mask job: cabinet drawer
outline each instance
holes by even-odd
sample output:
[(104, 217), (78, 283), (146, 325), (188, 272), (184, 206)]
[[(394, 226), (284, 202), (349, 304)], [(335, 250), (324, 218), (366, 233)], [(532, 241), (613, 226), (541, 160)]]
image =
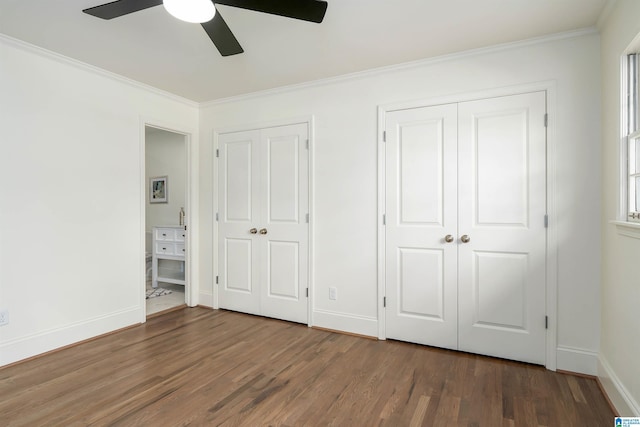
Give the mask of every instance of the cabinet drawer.
[[(172, 255), (176, 255), (176, 245), (172, 243), (162, 242), (156, 242), (155, 248), (156, 254)], [(180, 254), (182, 254), (182, 251), (180, 251)]]
[(179, 242), (183, 242), (185, 241), (186, 231), (182, 228), (175, 230), (175, 240)]
[(155, 230), (155, 240), (160, 241), (175, 241), (176, 234), (176, 230), (175, 229), (165, 228), (158, 228), (156, 229)]
[(185, 256), (186, 252), (185, 245), (183, 244), (177, 243), (179, 244), (175, 244), (175, 255), (180, 256)]

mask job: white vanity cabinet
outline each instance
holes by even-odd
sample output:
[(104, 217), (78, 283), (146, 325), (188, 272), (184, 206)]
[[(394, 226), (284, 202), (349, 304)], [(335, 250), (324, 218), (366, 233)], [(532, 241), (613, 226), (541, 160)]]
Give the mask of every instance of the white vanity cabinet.
[(182, 285), (185, 285), (185, 278), (186, 232), (184, 226), (165, 226), (161, 227), (153, 227), (153, 246), (152, 269), (152, 287), (156, 288), (160, 282)]

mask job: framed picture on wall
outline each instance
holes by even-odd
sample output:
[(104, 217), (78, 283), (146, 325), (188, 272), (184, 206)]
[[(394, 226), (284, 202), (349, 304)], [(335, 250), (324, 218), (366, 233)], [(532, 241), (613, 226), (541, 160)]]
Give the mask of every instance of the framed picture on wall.
[(168, 176), (162, 176), (160, 177), (154, 177), (149, 179), (150, 183), (149, 199), (150, 203), (168, 203)]

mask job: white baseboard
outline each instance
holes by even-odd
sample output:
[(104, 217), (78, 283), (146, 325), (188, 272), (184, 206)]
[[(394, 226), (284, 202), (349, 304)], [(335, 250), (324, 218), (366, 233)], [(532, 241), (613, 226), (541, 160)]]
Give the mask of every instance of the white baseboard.
[(213, 303), (214, 301), (213, 294), (209, 293), (201, 292), (198, 295), (198, 300), (197, 305), (199, 305), (212, 308), (214, 307)]
[(598, 372), (598, 353), (594, 351), (583, 349), (564, 346), (558, 346), (556, 351), (557, 357), (557, 362), (556, 369), (560, 370), (573, 372), (596, 376)]
[(141, 307), (132, 307), (127, 309), (79, 322), (48, 330), (0, 343), (0, 366), (6, 365), (85, 340), (139, 323), (141, 318)]
[(327, 311), (328, 310), (313, 309), (312, 326), (350, 333), (374, 337), (377, 337), (378, 329), (378, 322), (376, 318), (372, 317), (359, 316), (337, 312)]
[(618, 412), (616, 415), (630, 417), (640, 417), (640, 405), (631, 395), (627, 389), (617, 376), (603, 355), (598, 356), (598, 377), (606, 393)]

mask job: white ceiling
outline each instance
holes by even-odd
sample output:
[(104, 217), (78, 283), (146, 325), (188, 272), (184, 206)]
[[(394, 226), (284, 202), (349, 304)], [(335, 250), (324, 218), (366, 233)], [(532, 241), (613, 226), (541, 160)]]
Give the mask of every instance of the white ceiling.
[(184, 23), (172, 17), (160, 6), (107, 21), (82, 13), (82, 9), (106, 3), (110, 0), (0, 0), (0, 32), (7, 35), (192, 100), (201, 102), (314, 80), (476, 48), (594, 26), (609, 0), (329, 0), (324, 23), (316, 24), (224, 6), (216, 6), (246, 52), (244, 54), (222, 58), (200, 25)]

